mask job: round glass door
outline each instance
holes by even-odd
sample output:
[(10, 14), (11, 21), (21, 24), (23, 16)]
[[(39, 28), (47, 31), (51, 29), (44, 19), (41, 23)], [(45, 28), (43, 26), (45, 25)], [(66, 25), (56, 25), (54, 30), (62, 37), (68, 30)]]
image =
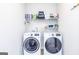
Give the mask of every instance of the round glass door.
[(45, 43), (45, 47), (48, 52), (53, 54), (57, 53), (61, 50), (62, 46), (61, 42), (58, 38), (54, 37), (51, 37), (47, 39)]
[(34, 53), (38, 51), (39, 47), (39, 45), (40, 45), (38, 40), (37, 39), (33, 37), (31, 37), (27, 38), (24, 42), (24, 48), (26, 52), (30, 53)]

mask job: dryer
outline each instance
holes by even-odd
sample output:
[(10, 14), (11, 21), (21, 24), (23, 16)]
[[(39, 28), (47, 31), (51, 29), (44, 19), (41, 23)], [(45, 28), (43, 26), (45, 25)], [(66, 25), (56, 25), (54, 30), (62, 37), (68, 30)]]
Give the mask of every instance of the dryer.
[(23, 49), (24, 55), (40, 55), (40, 43), (41, 45), (40, 40), (41, 34), (38, 32), (30, 32), (28, 33), (24, 33), (23, 45)]
[(44, 35), (44, 54), (48, 55), (52, 54), (50, 55), (62, 55), (62, 34), (58, 32), (45, 32)]

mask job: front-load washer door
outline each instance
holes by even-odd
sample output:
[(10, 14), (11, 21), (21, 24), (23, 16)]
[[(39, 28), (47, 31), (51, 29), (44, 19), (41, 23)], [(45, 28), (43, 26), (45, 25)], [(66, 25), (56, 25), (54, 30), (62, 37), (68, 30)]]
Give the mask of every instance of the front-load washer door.
[(45, 43), (45, 47), (48, 52), (52, 54), (58, 53), (61, 49), (62, 48), (62, 44), (60, 40), (58, 38), (54, 37), (51, 37), (47, 39)]
[(40, 46), (40, 44), (38, 40), (36, 38), (32, 37), (27, 37), (29, 38), (25, 39), (23, 46), (25, 51), (29, 53), (33, 53), (37, 52)]

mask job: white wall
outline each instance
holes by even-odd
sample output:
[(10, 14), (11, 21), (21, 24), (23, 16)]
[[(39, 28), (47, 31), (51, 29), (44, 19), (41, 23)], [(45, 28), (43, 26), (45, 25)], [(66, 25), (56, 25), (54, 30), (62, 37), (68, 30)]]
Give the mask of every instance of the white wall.
[[(26, 14), (27, 13), (34, 13), (34, 14), (38, 12), (40, 10), (38, 9), (43, 10), (44, 10), (46, 15), (52, 12), (53, 13), (59, 12), (60, 16), (59, 23), (59, 31), (62, 32), (63, 36), (64, 46), (64, 54), (79, 54), (79, 45), (78, 47), (79, 43), (79, 35), (78, 37), (79, 33), (79, 15), (78, 17), (79, 13), (79, 7), (78, 7), (71, 11), (70, 10), (74, 4), (58, 4), (58, 7), (56, 11), (56, 4), (25, 4), (25, 10), (24, 9), (24, 5), (22, 4), (0, 4), (0, 52), (4, 52), (4, 51), (9, 53), (10, 55), (13, 54), (21, 54), (21, 47), (22, 49), (21, 44), (22, 36), (25, 28), (24, 27), (24, 12), (23, 12), (24, 10)], [(38, 21), (33, 25), (33, 23), (31, 27), (37, 24), (38, 24), (38, 27), (42, 27), (45, 26), (46, 24), (46, 22), (39, 22), (39, 24), (37, 23)], [(27, 25), (26, 23), (27, 27), (31, 24), (29, 24)], [(41, 23), (43, 26), (40, 26)], [(39, 30), (41, 31), (42, 28)]]
[(64, 54), (71, 54), (69, 55), (75, 54), (73, 55), (78, 54), (79, 54), (79, 15), (78, 17), (79, 13), (79, 6), (73, 10), (72, 11), (70, 10), (73, 6), (74, 5), (76, 4), (58, 4), (58, 11), (60, 15), (59, 24), (60, 28), (59, 26), (59, 31), (63, 33), (63, 38), (64, 44), (63, 42), (64, 46)]
[(18, 54), (21, 54), (21, 43), (22, 37), (24, 30), (24, 11), (23, 13), (24, 9), (23, 4), (8, 4), (4, 3), (6, 4), (0, 4), (0, 52), (9, 52), (7, 53), (11, 55), (16, 54), (14, 55)]

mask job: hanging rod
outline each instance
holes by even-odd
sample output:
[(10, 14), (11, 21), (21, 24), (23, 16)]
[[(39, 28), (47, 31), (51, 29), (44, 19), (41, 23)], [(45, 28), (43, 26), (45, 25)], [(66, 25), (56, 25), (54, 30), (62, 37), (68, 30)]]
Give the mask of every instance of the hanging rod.
[(71, 11), (75, 9), (75, 8), (79, 6), (79, 2), (77, 5), (73, 6), (73, 8), (71, 8)]

